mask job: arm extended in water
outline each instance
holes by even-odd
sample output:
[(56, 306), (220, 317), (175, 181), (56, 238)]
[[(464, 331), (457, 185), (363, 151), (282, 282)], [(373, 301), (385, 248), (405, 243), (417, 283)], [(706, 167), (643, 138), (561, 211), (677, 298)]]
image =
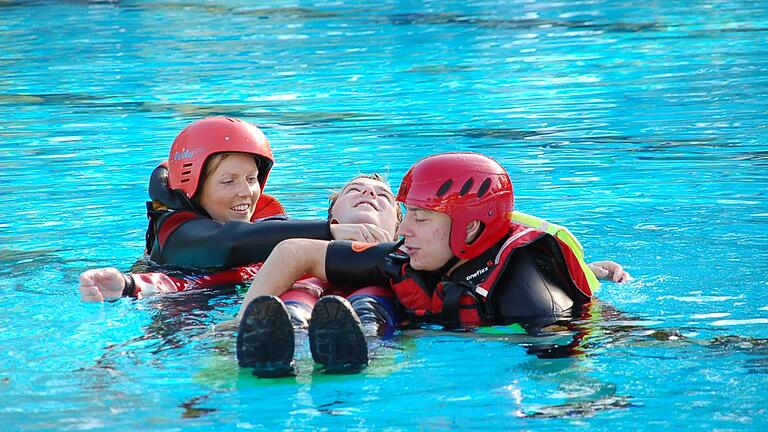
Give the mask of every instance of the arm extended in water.
[(149, 273), (131, 274), (123, 273), (115, 268), (101, 268), (88, 270), (80, 274), (80, 281), (79, 288), (82, 302), (102, 302), (106, 300), (113, 300), (123, 297), (131, 297), (142, 298), (161, 293), (169, 293), (186, 290), (192, 284), (191, 280), (172, 277), (161, 273)]

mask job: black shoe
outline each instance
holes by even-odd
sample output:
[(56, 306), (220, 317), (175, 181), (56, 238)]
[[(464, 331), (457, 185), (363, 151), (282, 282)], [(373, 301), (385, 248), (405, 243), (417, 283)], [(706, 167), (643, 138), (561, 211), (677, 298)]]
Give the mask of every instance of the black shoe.
[(360, 372), (368, 363), (368, 353), (366, 340), (361, 327), (361, 323), (348, 301), (338, 296), (324, 296), (315, 305), (309, 325), (309, 339), (312, 356), (315, 362), (322, 364), (326, 373), (331, 374), (348, 374)]
[(293, 359), (295, 343), (293, 326), (285, 306), (279, 298), (272, 296), (262, 296), (253, 300), (247, 307), (238, 328), (237, 345), (237, 356), (240, 367), (254, 367), (254, 374), (263, 378), (283, 377), (294, 375)]

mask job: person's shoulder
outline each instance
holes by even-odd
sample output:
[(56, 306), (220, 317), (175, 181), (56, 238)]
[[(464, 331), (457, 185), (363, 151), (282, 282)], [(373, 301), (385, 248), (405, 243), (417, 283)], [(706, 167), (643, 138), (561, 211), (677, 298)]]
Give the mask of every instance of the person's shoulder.
[(162, 216), (158, 222), (157, 239), (161, 247), (163, 247), (170, 235), (178, 230), (184, 224), (193, 220), (213, 220), (193, 211), (183, 210), (178, 211), (170, 211), (166, 214)]
[(160, 225), (179, 225), (185, 222), (196, 219), (211, 219), (193, 211), (187, 210), (173, 210), (162, 216), (159, 222)]

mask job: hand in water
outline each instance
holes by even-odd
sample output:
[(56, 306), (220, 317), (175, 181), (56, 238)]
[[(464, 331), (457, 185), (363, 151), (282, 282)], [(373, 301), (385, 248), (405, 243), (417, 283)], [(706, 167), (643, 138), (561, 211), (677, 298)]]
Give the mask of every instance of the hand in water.
[(94, 269), (83, 272), (80, 276), (80, 284), (79, 288), (81, 296), (81, 300), (87, 302), (102, 302), (106, 299), (121, 298), (126, 281), (122, 273), (115, 268), (101, 268), (99, 269)]
[(624, 271), (623, 267), (619, 264), (615, 262), (607, 260), (597, 261), (589, 264), (590, 268), (598, 279), (605, 280), (610, 280), (617, 283), (623, 283), (628, 282), (631, 278), (628, 272)]

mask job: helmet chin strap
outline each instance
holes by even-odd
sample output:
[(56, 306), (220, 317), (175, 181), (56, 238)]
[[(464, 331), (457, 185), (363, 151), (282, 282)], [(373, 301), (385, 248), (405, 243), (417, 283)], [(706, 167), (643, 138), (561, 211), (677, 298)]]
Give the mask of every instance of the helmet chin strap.
[[(449, 275), (450, 273), (462, 259), (457, 256), (452, 251), (452, 255), (445, 264), (435, 271), (438, 274), (445, 275)], [(482, 230), (482, 224), (480, 224), (480, 229), (471, 234), (467, 231), (467, 238), (465, 241), (465, 246), (472, 243), (479, 235)], [(467, 225), (467, 230), (469, 230), (469, 225)]]

